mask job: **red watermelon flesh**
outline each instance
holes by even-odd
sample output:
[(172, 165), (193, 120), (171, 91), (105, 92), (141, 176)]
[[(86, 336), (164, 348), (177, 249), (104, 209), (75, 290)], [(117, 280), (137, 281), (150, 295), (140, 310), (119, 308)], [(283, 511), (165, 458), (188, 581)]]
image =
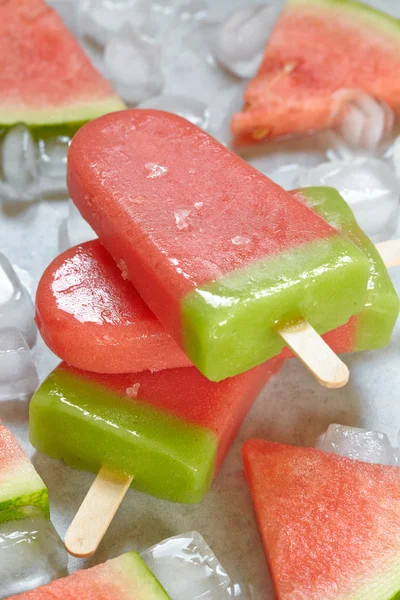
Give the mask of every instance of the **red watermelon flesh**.
[(310, 448), (299, 448), (258, 440), (248, 440), (244, 446), (243, 453), (246, 476), (251, 492), (262, 540), (278, 600), (392, 600), (400, 590), (400, 470), (396, 467), (367, 464)]
[(7, 600), (121, 600), (171, 600), (168, 595), (150, 571), (136, 552), (131, 552), (86, 570), (81, 570), (68, 577), (54, 581), (50, 584), (22, 594), (11, 597)]
[(249, 84), (245, 93), (245, 105), (241, 112), (233, 116), (231, 128), (238, 144), (251, 143), (277, 137), (330, 128), (341, 118), (349, 102), (365, 93), (384, 101), (396, 111), (400, 111), (400, 85), (398, 75), (400, 67), (400, 21), (385, 14), (353, 0), (287, 0), (285, 8), (277, 22), (266, 48), (263, 60), (257, 75)]
[(0, 125), (8, 126), (18, 122), (24, 122), (32, 126), (45, 126), (59, 124), (81, 123), (106, 113), (125, 107), (108, 82), (93, 66), (72, 34), (66, 27), (57, 13), (42, 0), (1, 0), (0, 5)]

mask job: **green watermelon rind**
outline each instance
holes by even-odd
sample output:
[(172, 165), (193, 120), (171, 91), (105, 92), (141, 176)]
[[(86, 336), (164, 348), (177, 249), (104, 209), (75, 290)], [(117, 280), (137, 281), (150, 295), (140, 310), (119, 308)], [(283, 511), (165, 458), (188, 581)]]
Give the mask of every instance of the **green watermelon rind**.
[(131, 587), (132, 597), (138, 600), (172, 600), (137, 552), (133, 551), (125, 554), (116, 559), (120, 568), (121, 568)]
[(348, 12), (351, 16), (362, 18), (369, 25), (376, 29), (382, 30), (393, 37), (400, 42), (400, 20), (374, 7), (352, 0), (288, 0), (287, 4), (287, 8), (294, 7), (309, 6), (315, 9), (318, 6), (325, 8), (332, 11), (336, 11), (342, 15), (344, 11)]
[(400, 600), (400, 559), (397, 554), (395, 558), (387, 568), (383, 569), (379, 572), (377, 566), (377, 571), (375, 575), (352, 592), (338, 596), (338, 600)]
[(18, 520), (26, 518), (26, 513), (23, 509), (26, 507), (35, 507), (40, 509), (46, 518), (50, 518), (48, 491), (46, 487), (44, 487), (34, 492), (21, 494), (11, 499), (0, 501), (0, 524), (7, 521)]
[(76, 129), (82, 124), (108, 113), (125, 109), (125, 105), (116, 95), (101, 101), (94, 100), (90, 102), (73, 106), (52, 107), (46, 106), (42, 110), (38, 109), (21, 108), (15, 109), (11, 107), (0, 106), (0, 128), (6, 129), (22, 122), (26, 124), (32, 129), (46, 129), (50, 127), (75, 125)]

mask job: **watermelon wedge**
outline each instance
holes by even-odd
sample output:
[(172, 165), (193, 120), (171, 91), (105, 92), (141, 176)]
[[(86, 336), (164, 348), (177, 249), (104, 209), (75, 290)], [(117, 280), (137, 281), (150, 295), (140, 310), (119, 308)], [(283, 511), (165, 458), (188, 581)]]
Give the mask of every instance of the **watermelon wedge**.
[(56, 580), (50, 584), (22, 594), (10, 597), (8, 600), (113, 600), (171, 600), (168, 595), (136, 552), (130, 552), (121, 556), (86, 570), (79, 571), (66, 578)]
[(32, 464), (11, 432), (0, 423), (0, 522), (22, 518), (26, 516), (22, 507), (35, 506), (42, 510), (47, 517), (49, 517), (48, 492), (44, 483), (35, 470)]
[(108, 82), (93, 66), (76, 40), (53, 9), (42, 0), (1, 0), (0, 5), (0, 127), (6, 128), (18, 122), (25, 122), (30, 128), (37, 129), (56, 128), (61, 125), (67, 126), (72, 132), (85, 122), (111, 111), (118, 110), (125, 107)]
[(400, 21), (362, 3), (351, 0), (287, 0), (285, 7), (276, 24), (266, 48), (263, 60), (257, 75), (246, 88), (244, 109), (231, 120), (231, 129), (238, 144), (254, 143), (268, 139), (330, 128), (341, 119), (349, 103), (366, 93), (385, 102), (395, 111), (400, 111), (400, 88), (398, 75), (400, 67)]
[(244, 446), (243, 453), (246, 476), (251, 492), (261, 535), (278, 600), (394, 600), (400, 597), (400, 468), (365, 463), (309, 448), (299, 448), (258, 440), (248, 440)]

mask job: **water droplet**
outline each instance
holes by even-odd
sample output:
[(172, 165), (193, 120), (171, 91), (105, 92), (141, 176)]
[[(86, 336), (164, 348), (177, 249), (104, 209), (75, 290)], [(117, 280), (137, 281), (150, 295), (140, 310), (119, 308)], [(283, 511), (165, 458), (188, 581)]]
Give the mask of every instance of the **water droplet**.
[(126, 280), (128, 279), (128, 271), (126, 263), (124, 260), (120, 260), (117, 264), (118, 268), (120, 269), (121, 273), (123, 279)]
[(191, 223), (189, 218), (191, 211), (189, 210), (184, 209), (175, 212), (174, 215), (177, 228), (181, 230), (183, 229), (187, 229)]
[(145, 164), (145, 168), (149, 171), (147, 178), (155, 178), (160, 177), (166, 175), (168, 171), (168, 167), (149, 162)]
[(132, 199), (132, 203), (137, 204), (135, 205), (140, 205), (144, 204), (145, 200), (146, 199), (142, 196), (138, 196)]
[(241, 236), (236, 236), (236, 237), (231, 239), (231, 242), (236, 245), (242, 245), (247, 244), (250, 242), (250, 238), (245, 237)]

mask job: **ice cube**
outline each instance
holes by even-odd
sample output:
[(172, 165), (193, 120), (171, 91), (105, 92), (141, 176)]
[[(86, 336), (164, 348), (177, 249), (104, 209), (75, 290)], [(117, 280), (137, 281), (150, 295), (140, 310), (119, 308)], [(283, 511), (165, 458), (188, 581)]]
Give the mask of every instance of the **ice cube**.
[(178, 11), (179, 17), (183, 20), (192, 20), (190, 19), (201, 20), (206, 18), (208, 9), (208, 3), (204, 0), (180, 0), (179, 5)]
[(391, 133), (394, 123), (394, 114), (390, 107), (386, 104), (369, 96), (364, 94), (351, 102), (346, 109), (338, 125), (338, 130), (343, 138), (344, 142), (351, 148), (359, 148), (371, 151), (377, 148), (380, 143)]
[(67, 154), (71, 139), (67, 136), (57, 136), (55, 137), (44, 140), (40, 140), (39, 147), (41, 160), (40, 167), (40, 172), (44, 177), (48, 177), (55, 180), (65, 188), (66, 186)]
[(30, 350), (22, 334), (16, 328), (9, 328), (5, 329), (0, 329), (0, 400), (8, 400), (22, 398), (33, 393), (38, 385), (38, 378), (36, 370)]
[(30, 347), (35, 344), (37, 331), (34, 319), (34, 307), (30, 296), (28, 292), (21, 282), (9, 260), (4, 255), (0, 253), (0, 335), (3, 328), (15, 328), (21, 332)]
[(376, 159), (370, 158), (358, 158), (352, 160), (324, 163), (300, 175), (298, 185), (303, 186), (323, 185), (335, 187), (348, 203), (354, 212), (359, 225), (374, 242), (384, 241), (391, 238), (396, 231), (399, 209), (400, 183), (388, 165)]
[[(25, 125), (20, 124), (11, 128), (7, 133), (4, 138), (1, 150), (1, 158), (2, 162), (1, 169), (3, 176), (4, 182), (13, 192), (9, 193), (9, 199), (5, 194), (5, 199), (25, 201), (29, 201), (33, 198), (31, 187), (37, 179), (38, 172), (37, 163), (37, 151), (35, 143), (28, 129)], [(7, 195), (7, 186), (5, 191)]]
[(230, 579), (222, 566), (200, 534), (194, 531), (164, 540), (142, 554), (143, 559), (170, 595), (176, 600), (215, 600), (229, 597), (227, 591), (230, 583)]
[(242, 600), (255, 600), (256, 596), (255, 595), (254, 587), (250, 584), (250, 585), (239, 583), (241, 584), (237, 583), (232, 585), (228, 588), (228, 593), (230, 598), (234, 598)]
[(159, 46), (152, 39), (141, 33), (128, 23), (123, 25), (119, 33), (112, 37), (105, 48), (104, 59), (105, 71), (115, 89), (122, 99), (131, 104), (137, 104), (160, 93), (164, 83), (161, 67), (161, 55)]
[(344, 426), (335, 424), (331, 424), (323, 437), (319, 438), (318, 443), (318, 448), (327, 452), (332, 452), (342, 456), (370, 463), (375, 463), (387, 465), (396, 465), (396, 455), (386, 434), (378, 432), (365, 430), (366, 429)]
[(279, 9), (273, 2), (268, 4), (256, 5), (238, 9), (232, 14), (218, 27), (213, 44), (213, 54), (217, 61), (228, 70), (239, 77), (248, 78), (254, 76), (261, 61), (263, 51), (271, 31)]
[(149, 99), (139, 104), (137, 108), (144, 108), (161, 110), (176, 114), (186, 119), (195, 125), (206, 130), (209, 122), (209, 112), (206, 104), (196, 99), (184, 96), (160, 95)]
[(120, 30), (123, 25), (128, 23), (133, 26), (138, 30), (149, 33), (151, 29), (151, 0), (86, 0), (80, 4), (79, 19), (79, 32), (82, 37), (86, 36), (102, 46), (106, 45)]
[(67, 555), (62, 542), (50, 521), (44, 517), (40, 510), (31, 508), (25, 509), (27, 517), (20, 520), (7, 521), (2, 523), (0, 513), (0, 599), (24, 592), (49, 583), (53, 580), (67, 575)]
[(79, 211), (73, 202), (69, 199), (68, 208), (68, 217), (62, 221), (59, 231), (59, 249), (61, 253), (74, 246), (96, 238), (96, 234), (89, 224), (84, 220)]

